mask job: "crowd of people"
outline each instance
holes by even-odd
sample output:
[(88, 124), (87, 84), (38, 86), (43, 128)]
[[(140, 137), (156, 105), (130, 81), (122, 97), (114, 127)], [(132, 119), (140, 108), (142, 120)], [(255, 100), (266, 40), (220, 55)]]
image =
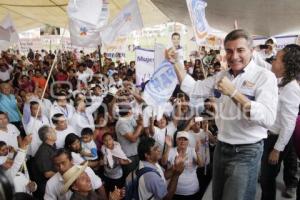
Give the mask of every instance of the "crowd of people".
[[(256, 188), (259, 179), (262, 190), (261, 200), (276, 200), (276, 180), (282, 161), (284, 165), (284, 180), (286, 188), (282, 195), (293, 197), (297, 193), (300, 199), (300, 187), (297, 175), (297, 156), (293, 141), (297, 117), (299, 123), (300, 85), (300, 46), (291, 43), (276, 53), (276, 40), (272, 38), (266, 41), (265, 45), (254, 48), (252, 39), (245, 30), (238, 29), (229, 33), (224, 40), (224, 46), (228, 68), (221, 65), (221, 56), (218, 50), (199, 48), (195, 60), (181, 62), (176, 48), (166, 49), (166, 59), (173, 64), (179, 83), (169, 100), (160, 106), (147, 105), (143, 98), (143, 92), (147, 82), (140, 86), (136, 85), (135, 62), (125, 63), (119, 61), (115, 62), (104, 53), (99, 59), (99, 52), (88, 53), (72, 51), (61, 51), (31, 50), (25, 55), (11, 49), (1, 52), (0, 67), (0, 165), (4, 173), (13, 184), (15, 191), (15, 199), (43, 199), (47, 200), (108, 199), (112, 200), (125, 199), (188, 199), (195, 200), (202, 199), (211, 181), (214, 200), (255, 200)], [(180, 38), (178, 33), (171, 36)]]

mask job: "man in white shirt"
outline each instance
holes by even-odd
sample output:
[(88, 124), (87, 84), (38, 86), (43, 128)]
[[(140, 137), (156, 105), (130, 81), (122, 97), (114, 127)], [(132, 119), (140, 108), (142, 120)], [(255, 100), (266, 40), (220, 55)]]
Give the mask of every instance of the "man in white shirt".
[(39, 103), (36, 101), (31, 101), (30, 104), (25, 104), (23, 110), (23, 120), (24, 128), (26, 132), (27, 135), (32, 133), (32, 143), (30, 144), (28, 154), (32, 156), (34, 156), (39, 147), (42, 143), (43, 142), (39, 139), (38, 132), (38, 131), (42, 126), (50, 124), (48, 118), (42, 114), (42, 110)]
[(75, 111), (74, 107), (68, 103), (67, 96), (67, 94), (63, 92), (59, 92), (61, 93), (56, 94), (56, 100), (53, 104), (50, 110), (50, 117), (52, 118), (53, 115), (57, 113), (62, 113), (67, 119), (70, 122), (72, 118)]
[(248, 200), (255, 199), (257, 179), (263, 148), (263, 144), (262, 140), (267, 137), (267, 128), (273, 124), (276, 118), (276, 113), (278, 98), (278, 90), (276, 77), (269, 71), (255, 64), (252, 58), (252, 39), (246, 31), (239, 29), (231, 32), (225, 37), (224, 43), (227, 62), (229, 66), (228, 70), (217, 73), (217, 74), (202, 81), (196, 81), (187, 74), (176, 58), (175, 50), (169, 50), (168, 55), (169, 61), (174, 63), (176, 73), (178, 78), (181, 83), (181, 89), (190, 96), (194, 94), (205, 96), (210, 96), (215, 95), (218, 108), (216, 119), (216, 123), (219, 129), (218, 140), (214, 153), (213, 180), (213, 200), (247, 199)]
[[(57, 169), (58, 172), (52, 177), (48, 180), (44, 197), (44, 200), (69, 200), (72, 195), (72, 193), (70, 190), (66, 193), (62, 193), (62, 189), (64, 184), (64, 180), (62, 176), (62, 174), (63, 174), (74, 165), (73, 162), (72, 157), (70, 152), (64, 149), (59, 149), (54, 156), (53, 159), (54, 164)], [(97, 191), (97, 192), (102, 198), (106, 200), (107, 198), (106, 196), (104, 187), (100, 178), (96, 175), (95, 174), (91, 168), (87, 167), (85, 171), (91, 180), (92, 186), (93, 189)]]
[(52, 121), (53, 125), (55, 126), (55, 130), (57, 135), (56, 146), (57, 149), (62, 148), (64, 147), (65, 141), (66, 136), (71, 133), (75, 133), (75, 132), (74, 128), (70, 125), (69, 126), (67, 120), (65, 117), (62, 113), (58, 113), (54, 115), (53, 114)]
[(89, 127), (90, 128), (94, 131), (95, 130), (95, 126), (93, 114), (100, 106), (102, 103), (102, 101), (93, 102), (89, 107), (86, 107), (86, 105), (85, 100), (78, 99), (75, 103), (75, 105), (76, 111), (75, 111), (70, 123), (71, 126), (75, 129), (75, 133), (79, 136), (81, 136), (81, 132), (83, 128)]
[(7, 114), (1, 111), (0, 112), (0, 141), (3, 141), (8, 145), (12, 147), (16, 150), (17, 150), (18, 146), (18, 139), (17, 139), (20, 134), (20, 131), (14, 125), (9, 123)]
[(10, 80), (10, 76), (13, 71), (13, 67), (10, 65), (8, 65), (4, 59), (5, 58), (0, 58), (0, 81), (4, 81), (3, 82)]

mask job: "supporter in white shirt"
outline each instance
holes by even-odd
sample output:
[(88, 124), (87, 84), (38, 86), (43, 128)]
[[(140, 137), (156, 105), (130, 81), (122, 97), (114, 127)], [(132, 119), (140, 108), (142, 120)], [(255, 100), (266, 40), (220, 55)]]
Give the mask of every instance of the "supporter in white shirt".
[(56, 143), (56, 147), (57, 149), (62, 148), (64, 147), (65, 141), (66, 136), (71, 133), (75, 133), (75, 131), (73, 127), (69, 125), (68, 125), (67, 121), (65, 117), (62, 113), (58, 113), (52, 116), (52, 122), (55, 127), (56, 134), (57, 138)]
[[(262, 140), (267, 137), (267, 127), (273, 124), (276, 118), (276, 113), (278, 98), (278, 90), (276, 77), (269, 71), (255, 64), (252, 58), (252, 46), (253, 42), (247, 31), (238, 29), (231, 32), (225, 37), (224, 44), (227, 62), (229, 66), (228, 70), (217, 73), (217, 74), (202, 81), (196, 81), (188, 75), (178, 61), (173, 50), (168, 51), (169, 60), (174, 63), (176, 73), (178, 78), (181, 83), (181, 89), (190, 96), (194, 94), (208, 97), (214, 95), (218, 106), (218, 112), (216, 118), (216, 124), (219, 130), (217, 143), (214, 154), (213, 185), (213, 200), (221, 199), (226, 196), (231, 199), (251, 199), (255, 197), (257, 180), (258, 174), (263, 147)], [(237, 172), (232, 168), (233, 166), (242, 169)], [(226, 179), (222, 178), (226, 173)], [(227, 172), (233, 172), (228, 174)]]
[(0, 80), (4, 82), (5, 81), (6, 81), (10, 80), (10, 76), (13, 71), (13, 67), (12, 66), (7, 64), (4, 59), (5, 58), (0, 58)]
[(34, 156), (39, 147), (42, 143), (38, 135), (38, 132), (39, 128), (45, 125), (50, 125), (48, 118), (42, 114), (42, 110), (38, 102), (34, 101), (31, 101), (30, 104), (25, 104), (23, 110), (23, 122), (25, 131), (27, 135), (32, 133), (32, 142), (30, 145), (28, 153), (29, 155)]
[(82, 129), (88, 127), (92, 129), (93, 130), (95, 130), (95, 125), (94, 121), (93, 114), (100, 106), (102, 103), (102, 101), (98, 101), (93, 103), (88, 107), (86, 107), (86, 104), (84, 100), (78, 99), (76, 102), (75, 106), (76, 110), (71, 120), (70, 125), (72, 125), (75, 130), (75, 133), (80, 136), (81, 134)]
[(7, 114), (1, 111), (0, 112), (0, 141), (4, 141), (7, 145), (12, 146), (16, 151), (18, 148), (18, 136), (20, 135), (20, 131), (12, 124), (11, 124), (8, 122), (8, 118)]
[(57, 113), (62, 113), (68, 120), (70, 122), (73, 115), (75, 111), (74, 107), (68, 103), (67, 99), (67, 95), (64, 93), (58, 93), (60, 94), (56, 94), (56, 100), (53, 104), (50, 110), (50, 117), (52, 118), (53, 115)]
[(163, 156), (162, 161), (164, 165), (168, 162), (169, 168), (173, 166), (177, 156), (181, 156), (185, 158), (185, 167), (183, 173), (179, 177), (177, 187), (174, 198), (175, 199), (179, 198), (180, 199), (197, 199), (197, 194), (199, 190), (199, 185), (196, 172), (198, 166), (203, 166), (203, 159), (200, 153), (200, 143), (197, 143), (196, 148), (188, 147), (189, 139), (189, 133), (185, 131), (181, 131), (177, 133), (176, 139), (177, 147), (171, 148), (171, 142), (166, 140), (168, 147)]
[[(70, 152), (64, 149), (59, 149), (54, 156), (53, 161), (56, 168), (58, 172), (52, 177), (48, 180), (44, 197), (44, 200), (69, 200), (73, 192), (69, 190), (66, 194), (61, 192), (64, 184), (64, 180), (62, 176), (64, 173), (74, 165), (73, 160), (73, 159)], [(91, 181), (92, 187), (99, 195), (105, 199), (106, 199), (106, 195), (105, 192), (104, 187), (100, 178), (95, 174), (91, 168), (87, 167), (85, 170)]]
[(277, 53), (275, 60), (272, 63), (272, 70), (278, 79), (279, 93), (279, 101), (277, 109), (277, 116), (274, 124), (269, 129), (269, 134), (267, 139), (264, 144), (264, 151), (262, 159), (261, 179), (260, 179), (262, 190), (262, 200), (276, 200), (276, 178), (278, 174), (281, 163), (284, 159), (289, 159), (289, 180), (285, 179), (286, 187), (285, 193), (292, 196), (295, 195), (297, 184), (297, 158), (296, 158), (293, 146), (293, 142), (291, 138), (294, 131), (299, 110), (300, 98), (300, 87), (296, 79), (298, 74), (300, 73), (300, 46), (298, 45), (292, 44), (287, 46)]
[(166, 136), (168, 136), (173, 140), (174, 135), (177, 130), (176, 125), (177, 127), (177, 122), (176, 120), (170, 121), (168, 121), (166, 115), (164, 115), (159, 118), (154, 119), (154, 117), (150, 117), (150, 135), (159, 145), (161, 153), (163, 154), (163, 150), (167, 147), (165, 147), (165, 142)]
[(31, 100), (38, 101), (40, 103), (42, 110), (43, 115), (45, 115), (49, 120), (51, 119), (50, 116), (52, 104), (50, 100), (45, 98), (41, 99), (43, 91), (43, 89), (38, 87), (35, 89), (35, 93), (36, 97), (35, 97)]

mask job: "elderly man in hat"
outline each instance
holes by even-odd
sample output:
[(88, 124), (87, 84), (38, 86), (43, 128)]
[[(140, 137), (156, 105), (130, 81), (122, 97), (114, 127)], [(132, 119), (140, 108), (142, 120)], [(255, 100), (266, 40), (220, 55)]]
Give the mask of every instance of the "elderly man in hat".
[[(85, 171), (88, 165), (88, 161), (82, 166), (78, 165), (74, 165), (68, 170), (63, 174), (64, 184), (63, 189), (62, 187), (62, 192), (66, 192), (70, 189), (73, 193), (71, 197), (71, 200), (95, 200), (99, 199), (99, 197), (96, 192), (92, 189), (92, 185), (91, 180), (87, 173)], [(121, 195), (121, 190), (116, 188), (114, 192), (110, 193), (109, 198), (109, 199), (113, 200), (117, 200), (122, 198)]]

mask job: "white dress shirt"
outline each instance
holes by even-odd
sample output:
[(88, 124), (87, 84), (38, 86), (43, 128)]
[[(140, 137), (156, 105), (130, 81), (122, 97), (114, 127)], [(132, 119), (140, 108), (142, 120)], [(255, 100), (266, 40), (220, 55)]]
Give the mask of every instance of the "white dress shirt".
[(50, 119), (52, 119), (53, 115), (59, 113), (64, 114), (65, 118), (70, 122), (72, 118), (75, 111), (75, 109), (72, 105), (68, 104), (67, 103), (66, 108), (63, 108), (56, 103), (58, 102), (54, 102), (50, 110)]
[(57, 137), (57, 139), (55, 143), (56, 143), (56, 147), (57, 149), (62, 148), (64, 148), (65, 140), (66, 136), (71, 133), (75, 133), (75, 131), (73, 127), (69, 125), (68, 125), (66, 129), (64, 130), (57, 130), (55, 129)]
[(294, 80), (284, 86), (279, 88), (279, 101), (278, 105), (276, 121), (275, 122), (269, 129), (272, 133), (276, 134), (280, 134), (275, 145), (274, 148), (279, 151), (283, 151), (285, 147), (289, 141), (294, 131), (298, 114), (300, 101), (300, 87), (296, 80)]
[[(68, 200), (72, 197), (72, 193), (69, 189), (67, 193), (63, 194), (61, 192), (62, 187), (63, 189), (64, 182), (63, 178), (61, 174), (57, 172), (55, 175), (50, 178), (47, 182), (45, 191), (44, 200)], [(90, 167), (87, 167), (85, 170), (91, 181), (92, 187), (95, 190), (99, 189), (102, 185), (102, 181), (101, 180), (93, 171)]]
[[(241, 73), (235, 77), (231, 75), (230, 70), (223, 71), (218, 73), (214, 76), (208, 78), (202, 81), (195, 81), (191, 76), (186, 75), (181, 85), (181, 89), (190, 96), (195, 95), (201, 97), (207, 97), (215, 95), (216, 97), (217, 106), (216, 124), (219, 130), (218, 139), (223, 142), (231, 144), (248, 144), (255, 143), (267, 137), (267, 128), (273, 124), (276, 118), (276, 114), (278, 98), (278, 90), (276, 77), (272, 72), (256, 65), (252, 59), (249, 64), (245, 67)], [(248, 97), (251, 101), (250, 120), (245, 116), (231, 98), (220, 93), (215, 89), (219, 80), (225, 76), (228, 77), (239, 92)]]
[(50, 124), (48, 118), (45, 116), (43, 114), (41, 118), (37, 118), (30, 116), (30, 118), (28, 124), (25, 124), (24, 122), (24, 127), (26, 134), (32, 134), (32, 141), (29, 146), (28, 153), (29, 155), (34, 156), (42, 142), (39, 137), (38, 132), (38, 131), (42, 126), (46, 125), (50, 126)]
[(0, 130), (0, 141), (4, 141), (6, 144), (12, 146), (16, 151), (18, 148), (18, 142), (17, 138), (20, 134), (20, 132), (15, 125), (11, 124), (8, 124), (7, 126), (7, 130), (6, 132), (2, 130)]
[(95, 130), (95, 126), (94, 121), (93, 114), (101, 104), (103, 102), (98, 101), (91, 104), (91, 106), (87, 107), (85, 111), (86, 112), (80, 112), (76, 111), (73, 115), (72, 120), (71, 118), (70, 124), (74, 129), (76, 134), (80, 136), (81, 136), (81, 132), (83, 128), (90, 128), (94, 131)]

